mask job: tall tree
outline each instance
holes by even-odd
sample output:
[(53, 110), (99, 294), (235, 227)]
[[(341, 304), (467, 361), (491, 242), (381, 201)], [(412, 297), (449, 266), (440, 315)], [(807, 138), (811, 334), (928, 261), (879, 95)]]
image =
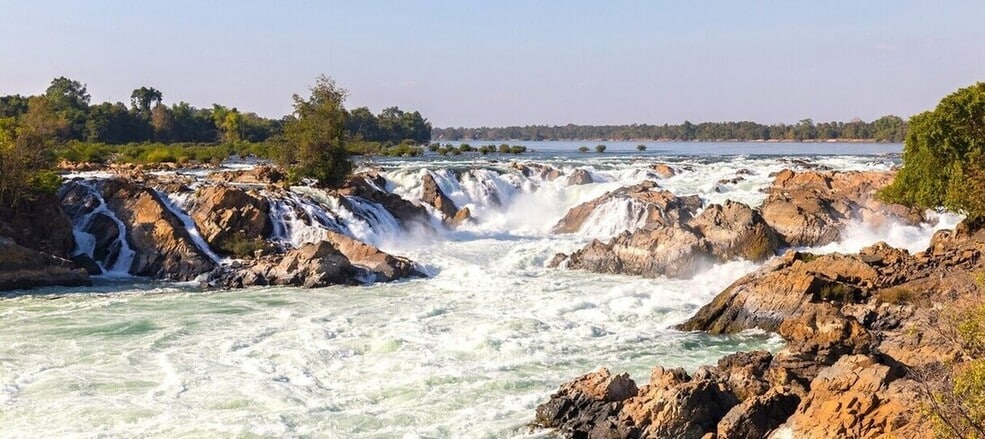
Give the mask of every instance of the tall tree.
[(348, 114), (342, 106), (348, 92), (341, 88), (329, 77), (322, 75), (316, 80), (316, 84), (310, 89), (310, 95), (307, 99), (294, 94), (294, 119), (286, 123), (285, 128), (286, 143), (285, 159), (292, 162), (297, 176), (317, 179), (320, 184), (331, 187), (340, 186), (353, 167), (345, 147), (345, 129)]
[(163, 101), (163, 96), (162, 92), (152, 87), (143, 87), (133, 90), (131, 97), (131, 107), (137, 112), (148, 118), (153, 104), (159, 104)]

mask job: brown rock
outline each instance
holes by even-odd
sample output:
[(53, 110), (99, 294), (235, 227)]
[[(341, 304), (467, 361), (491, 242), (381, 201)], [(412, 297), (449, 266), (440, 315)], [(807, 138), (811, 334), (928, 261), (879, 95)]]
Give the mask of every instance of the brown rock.
[(424, 275), (417, 269), (412, 261), (406, 258), (391, 255), (380, 250), (374, 246), (362, 242), (336, 232), (328, 231), (326, 239), (342, 254), (347, 258), (350, 263), (365, 269), (373, 275), (375, 282), (386, 282), (408, 277), (420, 277)]
[(51, 286), (83, 286), (91, 284), (87, 273), (82, 269), (74, 268), (70, 261), (21, 246), (15, 243), (12, 239), (0, 237), (0, 291), (4, 291)]
[(676, 175), (677, 171), (669, 165), (665, 163), (659, 163), (652, 166), (651, 167), (659, 177), (664, 179), (672, 177)]
[(633, 422), (642, 432), (641, 437), (670, 438), (700, 438), (706, 434), (715, 432), (718, 423), (727, 412), (738, 403), (738, 399), (721, 384), (713, 380), (701, 379), (692, 379), (682, 370), (667, 370), (659, 367), (653, 370), (650, 383), (641, 388), (638, 395), (625, 401), (620, 416)]
[(567, 178), (567, 185), (571, 186), (576, 185), (580, 185), (589, 184), (593, 183), (593, 179), (591, 175), (587, 170), (581, 169), (575, 169)]
[(434, 207), (437, 211), (441, 213), (445, 223), (450, 224), (457, 213), (459, 209), (455, 206), (454, 202), (443, 193), (431, 174), (427, 173), (422, 179), (422, 194), (421, 201)]
[(41, 252), (64, 258), (68, 258), (73, 250), (75, 243), (72, 224), (62, 207), (58, 198), (52, 195), (41, 195), (35, 198), (23, 200), (15, 207), (4, 206), (0, 207), (0, 236), (8, 237), (21, 246)]
[(781, 239), (776, 233), (763, 219), (758, 212), (741, 203), (731, 201), (727, 201), (724, 206), (716, 204), (710, 206), (688, 224), (708, 241), (712, 253), (725, 260), (730, 260), (738, 258), (755, 261), (761, 261), (776, 254), (782, 243)]
[(709, 266), (713, 260), (704, 240), (688, 229), (674, 226), (647, 230), (643, 228), (632, 233), (624, 232), (607, 243), (595, 240), (586, 247), (571, 254), (567, 259), (567, 267), (573, 269), (582, 269), (599, 273), (628, 274), (654, 277), (665, 275), (670, 277), (687, 278), (698, 272), (705, 266)]
[(338, 194), (344, 196), (341, 200), (342, 204), (351, 203), (344, 197), (359, 197), (379, 204), (398, 220), (402, 228), (407, 231), (423, 231), (428, 234), (436, 232), (430, 221), (430, 216), (425, 208), (410, 202), (395, 194), (384, 191), (386, 180), (377, 174), (359, 174), (347, 180), (343, 186), (338, 190)]
[(269, 238), (274, 228), (269, 216), (270, 206), (268, 201), (252, 192), (236, 187), (221, 185), (209, 185), (198, 190), (194, 203), (189, 213), (204, 240), (213, 248), (223, 248), (225, 243), (233, 238), (262, 239)]
[(572, 208), (552, 229), (552, 233), (574, 233), (579, 231), (585, 222), (598, 207), (611, 201), (622, 199), (635, 201), (644, 207), (645, 211), (644, 215), (645, 221), (643, 228), (651, 228), (661, 225), (683, 224), (690, 220), (703, 203), (698, 196), (678, 197), (668, 191), (658, 190), (658, 185), (650, 180), (639, 184), (621, 188), (607, 193), (597, 198)]

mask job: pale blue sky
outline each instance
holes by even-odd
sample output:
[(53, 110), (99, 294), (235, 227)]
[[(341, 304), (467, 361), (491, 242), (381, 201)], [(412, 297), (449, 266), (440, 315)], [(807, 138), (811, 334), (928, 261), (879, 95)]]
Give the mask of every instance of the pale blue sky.
[(985, 78), (985, 1), (819, 1), (815, 2), (659, 1), (308, 1), (0, 1), (0, 94), (41, 92), (53, 77), (63, 75), (87, 83), (94, 100), (129, 101), (130, 90), (145, 85), (162, 89), (166, 103), (183, 100), (202, 107), (217, 102), (273, 117), (290, 112), (290, 94), (304, 90), (323, 72), (351, 91), (347, 107), (367, 106), (376, 111), (390, 105), (419, 110), (437, 126), (588, 123), (675, 123), (683, 121), (755, 120), (761, 122), (793, 122), (808, 116), (818, 121), (874, 118), (889, 113), (907, 116), (934, 106), (947, 93)]

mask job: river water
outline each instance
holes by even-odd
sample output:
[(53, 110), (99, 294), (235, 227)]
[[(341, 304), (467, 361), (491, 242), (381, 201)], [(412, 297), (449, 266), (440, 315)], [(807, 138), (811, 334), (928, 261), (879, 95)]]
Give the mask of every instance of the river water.
[[(387, 284), (317, 289), (257, 288), (235, 291), (202, 291), (193, 286), (116, 277), (101, 279), (91, 288), (37, 290), (0, 299), (0, 436), (201, 437), (539, 437), (550, 433), (528, 428), (536, 406), (563, 382), (603, 365), (617, 372), (627, 371), (642, 384), (655, 364), (693, 368), (739, 350), (780, 348), (777, 337), (754, 333), (726, 337), (673, 331), (667, 328), (687, 318), (729, 284), (757, 267), (748, 261), (720, 264), (690, 280), (649, 279), (544, 268), (555, 252), (567, 252), (635, 226), (632, 206), (609, 206), (578, 234), (558, 236), (548, 231), (569, 208), (612, 189), (652, 177), (646, 166), (660, 160), (689, 169), (659, 184), (679, 194), (700, 194), (708, 203), (732, 199), (758, 206), (774, 171), (799, 164), (790, 161), (797, 145), (770, 145), (769, 155), (726, 156), (669, 151), (640, 153), (618, 148), (604, 154), (579, 154), (546, 145), (518, 159), (589, 171), (597, 183), (569, 187), (563, 177), (552, 182), (508, 172), (503, 157), (464, 156), (428, 159), (397, 159), (361, 165), (382, 167), (390, 190), (412, 200), (420, 194), (420, 176), (429, 171), (459, 207), (469, 206), (478, 223), (434, 237), (350, 224), (351, 233), (419, 262), (432, 277)], [(938, 226), (854, 226), (846, 242), (824, 247), (824, 251), (852, 251), (881, 240), (916, 251), (926, 246), (934, 228), (953, 226), (957, 218), (944, 214)], [(881, 153), (899, 151), (899, 145), (836, 145), (857, 155), (799, 156), (795, 159), (836, 169), (888, 169), (899, 160)], [(720, 179), (735, 177), (741, 168), (753, 172), (736, 184), (718, 185)], [(302, 231), (285, 226), (283, 239), (304, 241)]]

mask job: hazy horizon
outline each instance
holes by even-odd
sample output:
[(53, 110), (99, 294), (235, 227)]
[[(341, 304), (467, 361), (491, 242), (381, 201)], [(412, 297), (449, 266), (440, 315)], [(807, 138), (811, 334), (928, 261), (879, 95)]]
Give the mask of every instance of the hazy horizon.
[(652, 124), (746, 120), (767, 124), (811, 118), (817, 122), (858, 118), (869, 121), (890, 113), (905, 117), (934, 107), (942, 96), (985, 78), (985, 29), (975, 22), (985, 14), (985, 5), (968, 1), (935, 4), (908, 2), (750, 4), (617, 2), (598, 5), (586, 2), (545, 3), (509, 2), (476, 5), (451, 2), (378, 2), (310, 3), (275, 6), (261, 2), (140, 4), (117, 1), (93, 3), (54, 1), (23, 3), (3, 1), (0, 37), (17, 43), (0, 45), (0, 94), (40, 94), (54, 77), (64, 76), (86, 83), (94, 101), (128, 101), (131, 89), (150, 85), (163, 91), (165, 103), (184, 101), (203, 108), (215, 102), (274, 118), (291, 112), (291, 93), (304, 92), (318, 74), (327, 74), (351, 92), (346, 107), (367, 106), (375, 112), (389, 105), (419, 111), (437, 127), (463, 126)]

